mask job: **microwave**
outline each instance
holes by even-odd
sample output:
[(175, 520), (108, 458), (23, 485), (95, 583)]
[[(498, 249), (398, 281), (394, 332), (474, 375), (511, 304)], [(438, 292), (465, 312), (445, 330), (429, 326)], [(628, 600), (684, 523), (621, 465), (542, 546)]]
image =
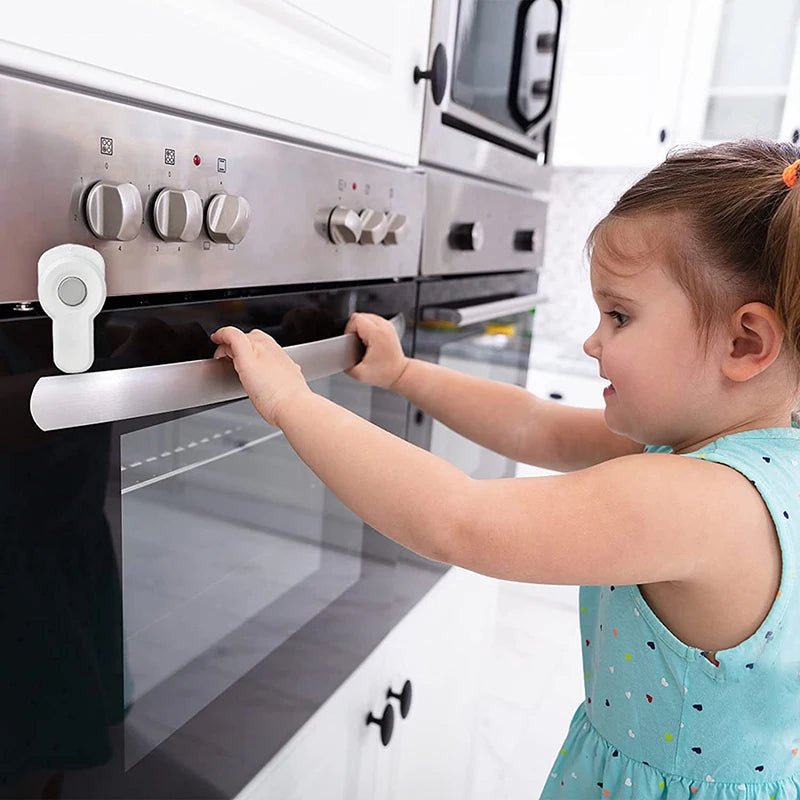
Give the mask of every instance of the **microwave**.
[(414, 79), (430, 81), (425, 101), (420, 158), (422, 163), (533, 190), (547, 187), (544, 166), (549, 161), (560, 78), (566, 10), (564, 0), (434, 0), (428, 69), (415, 69)]

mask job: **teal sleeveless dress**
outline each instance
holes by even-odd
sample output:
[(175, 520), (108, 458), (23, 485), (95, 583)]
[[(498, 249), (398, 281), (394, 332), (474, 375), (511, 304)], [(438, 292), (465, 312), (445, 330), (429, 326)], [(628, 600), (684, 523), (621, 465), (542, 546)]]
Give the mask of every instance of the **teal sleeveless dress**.
[[(542, 799), (684, 800), (784, 800), (800, 798), (800, 594), (795, 587), (796, 545), (800, 528), (800, 429), (773, 428), (734, 433), (686, 455), (730, 466), (748, 478), (760, 492), (774, 520), (782, 552), (782, 576), (774, 604), (758, 630), (738, 646), (708, 654), (682, 643), (659, 621), (636, 586), (581, 586), (579, 602), (586, 698), (572, 719), (568, 735), (545, 784)], [(647, 446), (646, 452), (671, 452), (671, 448)]]

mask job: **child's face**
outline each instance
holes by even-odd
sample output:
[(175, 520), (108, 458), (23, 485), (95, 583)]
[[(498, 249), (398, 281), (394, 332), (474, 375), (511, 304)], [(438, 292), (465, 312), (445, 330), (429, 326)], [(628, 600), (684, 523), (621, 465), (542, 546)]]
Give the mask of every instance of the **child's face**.
[(707, 354), (702, 346), (689, 299), (670, 274), (663, 242), (664, 233), (652, 223), (616, 219), (609, 233), (613, 240), (602, 236), (594, 248), (591, 266), (591, 281), (594, 298), (601, 313), (598, 327), (584, 344), (585, 353), (598, 360), (600, 374), (613, 385), (604, 392), (606, 423), (610, 429), (641, 443), (674, 445), (708, 431), (717, 397), (712, 343)]

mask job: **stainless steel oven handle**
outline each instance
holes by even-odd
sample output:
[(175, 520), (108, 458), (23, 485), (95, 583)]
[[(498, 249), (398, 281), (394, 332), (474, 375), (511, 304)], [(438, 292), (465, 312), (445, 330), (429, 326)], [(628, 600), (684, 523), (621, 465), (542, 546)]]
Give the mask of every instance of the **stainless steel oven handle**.
[[(229, 359), (205, 359), (178, 363), (76, 374), (67, 374), (42, 377), (35, 383), (30, 400), (30, 414), (39, 428), (46, 431), (83, 426), (200, 407), (246, 397), (245, 392)], [(310, 381), (345, 371), (359, 362), (365, 350), (358, 336), (351, 334), (285, 347), (285, 352), (302, 368), (305, 379)], [(401, 337), (404, 331), (405, 321), (403, 315), (397, 315), (392, 321)]]
[(530, 294), (482, 304), (459, 307), (450, 307), (442, 306), (422, 308), (422, 319), (450, 322), (460, 326), (465, 326), (491, 320), (512, 314), (525, 312), (546, 301), (546, 296), (539, 294)]

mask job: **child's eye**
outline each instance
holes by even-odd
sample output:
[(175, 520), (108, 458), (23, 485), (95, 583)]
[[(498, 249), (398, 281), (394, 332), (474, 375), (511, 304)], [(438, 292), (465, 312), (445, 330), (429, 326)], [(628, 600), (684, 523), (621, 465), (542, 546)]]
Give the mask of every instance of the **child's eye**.
[(629, 318), (628, 316), (615, 310), (608, 312), (603, 312), (606, 314), (616, 320), (618, 327), (622, 327), (628, 322)]

